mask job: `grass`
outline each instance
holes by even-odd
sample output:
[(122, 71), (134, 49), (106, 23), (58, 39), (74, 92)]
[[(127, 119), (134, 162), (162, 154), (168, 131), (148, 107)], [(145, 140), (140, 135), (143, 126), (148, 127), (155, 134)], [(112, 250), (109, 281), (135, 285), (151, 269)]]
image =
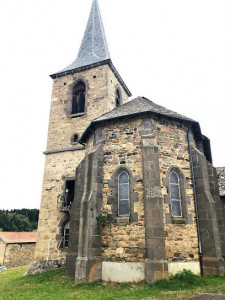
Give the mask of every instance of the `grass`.
[(63, 277), (64, 273), (64, 269), (60, 269), (36, 275), (32, 275), (24, 277), (23, 275), (27, 268), (26, 266), (6, 270), (0, 273), (0, 299), (25, 299), (29, 300), (36, 299), (47, 299), (62, 300), (66, 299), (87, 300), (114, 300), (119, 299), (123, 300), (146, 299), (164, 299), (169, 300), (176, 299), (181, 299), (203, 293), (218, 293), (225, 294), (225, 277), (216, 276), (200, 278), (194, 275), (182, 276), (173, 276), (173, 278), (169, 280), (161, 280), (151, 285), (146, 283), (132, 284), (113, 284), (91, 283), (86, 284), (82, 283), (74, 283), (74, 280)]

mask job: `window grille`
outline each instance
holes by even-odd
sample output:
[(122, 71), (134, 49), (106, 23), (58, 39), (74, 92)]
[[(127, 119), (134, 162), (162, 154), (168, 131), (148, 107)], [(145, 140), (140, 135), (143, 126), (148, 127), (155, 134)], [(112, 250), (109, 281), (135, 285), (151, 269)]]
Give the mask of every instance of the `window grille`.
[(69, 221), (65, 224), (64, 229), (64, 247), (67, 248), (68, 248), (69, 238), (69, 230), (70, 224), (69, 226)]

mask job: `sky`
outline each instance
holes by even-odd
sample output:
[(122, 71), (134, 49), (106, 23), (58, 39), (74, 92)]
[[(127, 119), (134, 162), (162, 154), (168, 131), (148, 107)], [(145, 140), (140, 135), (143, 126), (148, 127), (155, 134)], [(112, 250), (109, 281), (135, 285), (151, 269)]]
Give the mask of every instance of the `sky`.
[[(104, 24), (112, 61), (133, 95), (131, 99), (137, 96), (144, 96), (161, 105), (192, 118), (200, 123), (203, 134), (210, 137), (214, 167), (225, 166), (225, 8), (225, 0), (98, 0)], [(52, 85), (52, 80), (49, 75), (62, 69), (75, 59), (81, 43), (91, 7), (92, 0), (0, 0), (0, 81), (1, 91), (0, 95), (1, 111), (0, 125), (1, 135), (0, 160), (0, 182), (1, 188), (0, 209), (27, 208), (40, 208), (41, 190), (44, 166), (44, 152), (46, 148), (47, 134)]]

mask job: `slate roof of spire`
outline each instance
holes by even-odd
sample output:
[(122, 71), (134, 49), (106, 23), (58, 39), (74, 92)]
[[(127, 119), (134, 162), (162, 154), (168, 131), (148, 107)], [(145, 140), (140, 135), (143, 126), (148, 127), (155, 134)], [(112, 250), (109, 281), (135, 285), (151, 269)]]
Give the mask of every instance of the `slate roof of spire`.
[(76, 60), (68, 66), (59, 72), (62, 72), (74, 69), (93, 64), (109, 59), (110, 59), (110, 55), (105, 34), (104, 28), (97, 0), (93, 0), (92, 6), (89, 18), (84, 36)]
[(217, 169), (216, 167), (218, 178), (219, 188), (220, 196), (225, 196), (225, 167), (218, 167)]
[(98, 4), (98, 0), (93, 0), (92, 6), (86, 29), (84, 35), (77, 57), (71, 64), (58, 72), (51, 75), (50, 74), (51, 78), (55, 78), (96, 67), (100, 65), (107, 64), (110, 66), (114, 74), (123, 87), (129, 97), (131, 93), (121, 77), (112, 63), (108, 46), (101, 16)]
[(86, 138), (88, 135), (89, 128), (94, 126), (94, 124), (124, 117), (128, 117), (148, 112), (153, 114), (165, 116), (173, 119), (187, 121), (196, 124), (196, 125), (199, 131), (200, 129), (198, 122), (197, 122), (190, 118), (184, 116), (157, 104), (148, 99), (144, 97), (138, 97), (128, 102), (97, 118), (93, 120), (83, 134), (80, 140), (81, 143), (85, 142)]

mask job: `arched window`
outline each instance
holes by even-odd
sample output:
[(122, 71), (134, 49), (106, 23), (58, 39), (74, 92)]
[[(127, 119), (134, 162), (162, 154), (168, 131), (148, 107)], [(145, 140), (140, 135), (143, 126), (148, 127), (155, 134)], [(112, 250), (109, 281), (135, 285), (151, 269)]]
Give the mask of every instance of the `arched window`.
[(120, 106), (121, 104), (121, 94), (119, 88), (117, 88), (116, 91), (116, 107)]
[(170, 192), (171, 209), (171, 213), (173, 217), (182, 217), (182, 211), (181, 200), (180, 189), (180, 185), (179, 178), (176, 172), (172, 171), (170, 174), (169, 178)]
[(129, 175), (124, 171), (123, 171), (119, 174), (118, 179), (118, 215), (121, 216), (128, 216), (130, 215), (130, 211), (129, 194)]
[(64, 234), (63, 246), (64, 248), (68, 248), (69, 238), (69, 231), (70, 225), (68, 220), (64, 226), (64, 230), (63, 234)]
[(71, 113), (72, 115), (81, 113), (85, 112), (85, 94), (86, 88), (85, 84), (81, 81), (78, 81), (76, 85), (74, 86), (72, 96), (72, 108)]

